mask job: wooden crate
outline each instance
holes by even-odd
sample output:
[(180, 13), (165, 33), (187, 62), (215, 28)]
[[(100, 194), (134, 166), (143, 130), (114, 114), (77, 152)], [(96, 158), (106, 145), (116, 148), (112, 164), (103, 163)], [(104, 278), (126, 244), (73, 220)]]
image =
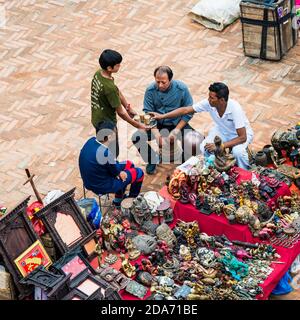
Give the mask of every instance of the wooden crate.
[(293, 28), (294, 8), (294, 0), (279, 0), (275, 1), (271, 4), (264, 4), (264, 0), (242, 0), (240, 4), (241, 18), (243, 37), (244, 54), (247, 56), (255, 57), (268, 60), (280, 60), (288, 50), (296, 44), (297, 40), (297, 30)]

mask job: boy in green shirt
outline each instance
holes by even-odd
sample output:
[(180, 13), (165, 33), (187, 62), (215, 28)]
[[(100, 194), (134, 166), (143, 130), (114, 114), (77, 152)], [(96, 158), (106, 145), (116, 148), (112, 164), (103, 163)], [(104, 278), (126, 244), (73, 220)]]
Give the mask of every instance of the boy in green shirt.
[[(136, 113), (128, 103), (123, 95), (114, 82), (112, 74), (118, 72), (122, 61), (122, 55), (116, 51), (110, 49), (106, 49), (101, 54), (99, 58), (99, 62), (101, 69), (96, 72), (93, 78), (91, 86), (91, 121), (97, 133), (99, 123), (103, 121), (112, 121), (117, 124), (117, 114), (123, 119), (138, 129), (147, 130), (148, 128), (143, 124), (133, 120), (133, 117)], [(115, 149), (116, 158), (119, 153), (119, 148), (118, 137), (117, 139)], [(114, 150), (113, 146), (111, 146), (113, 151)]]

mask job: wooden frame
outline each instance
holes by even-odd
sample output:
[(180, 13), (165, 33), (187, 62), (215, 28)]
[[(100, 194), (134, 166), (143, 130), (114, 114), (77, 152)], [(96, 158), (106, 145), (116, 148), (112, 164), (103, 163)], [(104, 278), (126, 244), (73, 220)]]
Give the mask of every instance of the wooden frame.
[(70, 282), (71, 274), (70, 274), (64, 278), (56, 285), (53, 288), (47, 295), (49, 300), (59, 300), (63, 299), (63, 297), (70, 293), (71, 289), (70, 286)]
[(22, 276), (25, 277), (36, 268), (41, 265), (42, 265), (46, 268), (52, 264), (52, 262), (41, 242), (37, 240), (18, 257), (14, 260), (15, 263)]
[[(103, 300), (105, 297), (105, 293), (108, 288), (112, 289), (110, 285), (107, 282), (100, 278), (96, 277), (92, 274), (90, 274), (87, 269), (86, 271), (82, 272), (77, 278), (72, 281), (70, 286), (72, 289), (76, 289), (80, 291), (84, 294), (86, 295), (88, 300)], [(92, 288), (90, 287), (93, 286)]]
[[(56, 245), (62, 255), (76, 247), (81, 242), (93, 232), (92, 228), (86, 220), (85, 220), (81, 211), (74, 199), (74, 192), (76, 188), (73, 188), (52, 202), (36, 213), (37, 218), (42, 220)], [(73, 230), (69, 229), (73, 228)]]
[(80, 246), (75, 248), (67, 253), (57, 261), (50, 267), (50, 271), (61, 274), (66, 275), (67, 275), (63, 268), (75, 258), (78, 257), (83, 262), (86, 267), (87, 268), (83, 268), (81, 272), (87, 269), (93, 274), (96, 274), (96, 272), (87, 259), (83, 256), (81, 247)]
[(84, 253), (89, 262), (93, 260), (96, 256), (97, 258), (97, 252), (95, 251), (95, 247), (97, 243), (97, 239), (96, 234), (97, 230), (96, 230), (92, 233), (81, 242), (80, 244), (82, 247)]
[(46, 291), (53, 288), (54, 287), (63, 280), (64, 276), (55, 274), (46, 270), (44, 266), (39, 266), (26, 277), (19, 282), (23, 283), (27, 285), (31, 285), (42, 288), (42, 289)]
[(10, 212), (0, 218), (0, 254), (9, 272), (12, 276), (14, 282), (19, 292), (19, 300), (32, 293), (32, 288), (18, 282), (24, 277), (15, 265), (14, 260), (34, 243), (38, 240), (41, 241), (39, 237), (35, 232), (27, 215), (26, 210), (30, 196), (29, 196), (18, 205)]
[[(62, 300), (87, 300), (87, 296), (81, 292), (81, 291), (77, 289), (74, 289), (70, 291), (67, 295), (62, 298)], [(76, 297), (78, 297), (78, 299), (73, 299)]]

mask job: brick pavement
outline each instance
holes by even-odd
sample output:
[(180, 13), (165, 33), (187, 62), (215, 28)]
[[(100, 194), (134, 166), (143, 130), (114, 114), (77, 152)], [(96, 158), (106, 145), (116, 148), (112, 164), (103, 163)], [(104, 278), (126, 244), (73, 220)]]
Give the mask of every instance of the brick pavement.
[[(141, 111), (144, 89), (151, 80), (155, 66), (166, 64), (172, 67), (176, 78), (186, 82), (195, 100), (205, 97), (210, 83), (214, 81), (225, 81), (231, 89), (231, 96), (239, 101), (245, 109), (255, 131), (254, 148), (258, 149), (269, 142), (272, 133), (279, 127), (293, 125), (300, 120), (299, 44), (279, 62), (268, 62), (243, 56), (241, 26), (238, 21), (220, 33), (203, 27), (191, 21), (188, 12), (198, 0), (109, 1), (99, 0), (12, 0), (0, 2), (0, 6), (4, 6), (6, 22), (0, 29), (0, 202), (11, 208), (32, 192), (29, 185), (23, 186), (26, 176), (23, 168), (27, 167), (37, 175), (36, 183), (40, 192), (44, 195), (49, 191), (55, 189), (67, 190), (77, 185), (77, 198), (83, 194), (77, 163), (79, 151), (85, 140), (94, 133), (90, 123), (90, 81), (98, 66), (98, 55), (104, 48), (113, 48), (121, 52), (124, 58), (120, 72), (116, 76), (116, 81), (132, 105)], [(159, 166), (157, 175), (146, 178), (143, 190), (157, 190), (162, 187), (166, 176), (175, 166)], [(190, 123), (204, 135), (208, 130), (212, 122), (208, 115), (196, 115)], [(123, 139), (123, 152), (128, 150), (128, 157), (142, 165), (129, 140), (134, 128), (128, 128), (128, 142)], [(297, 291), (292, 298), (299, 299)]]
[[(231, 89), (231, 96), (239, 101), (245, 109), (255, 131), (254, 148), (258, 149), (268, 142), (273, 131), (282, 126), (290, 126), (299, 121), (300, 112), (299, 101), (300, 88), (297, 76), (300, 51), (299, 44), (279, 63), (267, 62), (243, 56), (241, 26), (238, 21), (221, 33), (207, 29), (193, 22), (187, 13), (197, 1), (170, 0), (138, 1), (58, 0), (54, 1), (30, 0), (13, 0), (4, 2), (6, 23), (0, 30), (0, 182), (0, 201), (11, 208), (32, 191), (29, 185), (23, 186), (25, 175), (24, 168), (29, 167), (37, 176), (36, 182), (39, 190), (43, 195), (53, 189), (67, 190), (77, 185), (77, 197), (81, 196), (82, 192), (77, 162), (79, 151), (85, 140), (94, 133), (90, 123), (90, 81), (98, 66), (98, 55), (104, 48), (113, 48), (120, 51), (124, 58), (120, 72), (115, 77), (117, 83), (129, 101), (136, 109), (141, 110), (145, 87), (153, 80), (152, 74), (156, 65), (167, 64), (173, 68), (176, 79), (184, 80), (189, 87), (195, 100), (206, 97), (209, 84), (213, 81), (225, 81)], [(162, 187), (167, 171), (174, 166), (161, 166), (156, 177), (146, 177), (144, 189), (156, 189)], [(191, 124), (204, 135), (212, 124), (208, 114), (194, 116)], [(128, 128), (128, 142), (124, 142), (123, 150), (128, 151), (128, 157), (142, 165), (130, 141), (133, 128)]]

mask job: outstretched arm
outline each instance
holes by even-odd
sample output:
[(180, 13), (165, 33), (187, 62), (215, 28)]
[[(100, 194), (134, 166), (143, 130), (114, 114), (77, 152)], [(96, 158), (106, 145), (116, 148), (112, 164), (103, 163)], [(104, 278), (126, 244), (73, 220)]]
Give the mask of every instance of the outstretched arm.
[(161, 114), (153, 112), (149, 112), (149, 114), (153, 116), (154, 119), (159, 120), (165, 119), (174, 118), (186, 115), (195, 113), (195, 111), (193, 107), (192, 106), (188, 106), (186, 107), (182, 107), (172, 111), (165, 114)]
[(119, 89), (119, 94), (121, 102), (121, 103), (124, 107), (130, 116), (133, 116), (137, 114), (137, 113), (131, 106), (127, 101), (126, 99), (120, 90)]
[(128, 113), (122, 105), (120, 105), (116, 110), (118, 115), (124, 120), (129, 123), (133, 126), (137, 128), (138, 129), (146, 130), (149, 128), (143, 124), (136, 121), (131, 118)]

